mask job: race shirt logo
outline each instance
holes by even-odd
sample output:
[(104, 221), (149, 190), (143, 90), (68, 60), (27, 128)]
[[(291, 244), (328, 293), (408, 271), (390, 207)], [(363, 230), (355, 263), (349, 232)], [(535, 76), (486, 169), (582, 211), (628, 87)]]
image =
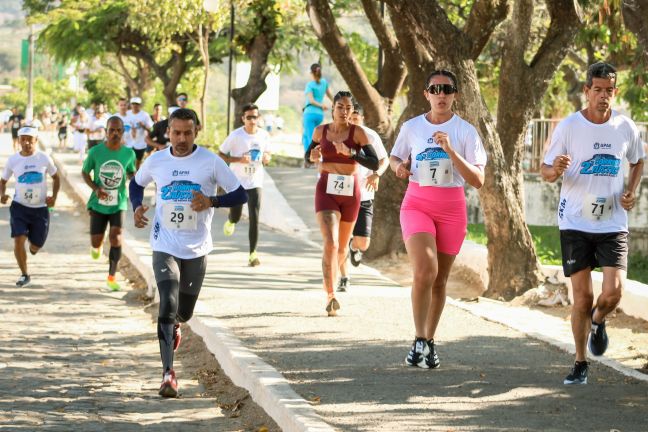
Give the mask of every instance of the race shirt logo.
[(190, 171), (188, 170), (173, 170), (172, 172), (172, 176), (185, 176), (190, 174)]
[(29, 171), (31, 172), (26, 172), (17, 178), (18, 183), (27, 184), (35, 184), (42, 183), (43, 181), (43, 173), (34, 171)]
[(431, 160), (444, 159), (450, 159), (448, 155), (441, 147), (437, 147), (433, 148), (429, 147), (422, 152), (417, 155), (416, 158), (417, 161)]
[(249, 152), (250, 160), (254, 162), (257, 162), (261, 160), (262, 152), (257, 148), (252, 148)]
[(593, 149), (597, 150), (601, 149), (602, 150), (606, 149), (610, 150), (612, 148), (612, 144), (608, 143), (601, 143), (595, 142), (593, 146)]
[(616, 158), (612, 155), (606, 154), (597, 154), (591, 159), (581, 163), (581, 167), (580, 174), (588, 175), (601, 176), (616, 177), (620, 170), (621, 164), (621, 160)]
[(118, 161), (114, 160), (110, 160), (103, 163), (99, 169), (99, 177), (103, 185), (108, 189), (117, 189), (121, 184), (123, 180), (124, 176), (124, 170), (122, 165)]
[(169, 201), (191, 201), (193, 198), (193, 191), (200, 192), (200, 185), (184, 180), (177, 180), (161, 188), (160, 195), (162, 200)]

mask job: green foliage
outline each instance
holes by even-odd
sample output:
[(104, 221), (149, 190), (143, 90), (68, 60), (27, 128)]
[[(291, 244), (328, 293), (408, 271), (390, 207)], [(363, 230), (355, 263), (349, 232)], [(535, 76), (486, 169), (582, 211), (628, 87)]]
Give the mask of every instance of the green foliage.
[(368, 81), (372, 83), (377, 81), (378, 49), (378, 47), (370, 44), (357, 32), (352, 32), (343, 34), (346, 40), (367, 77)]
[(89, 102), (101, 102), (106, 104), (109, 110), (116, 106), (119, 98), (124, 96), (123, 87), (114, 84), (121, 82), (121, 77), (116, 73), (106, 68), (102, 68), (101, 70), (94, 72), (89, 75), (84, 83), (84, 87), (88, 93)]
[[(70, 101), (69, 100), (76, 95), (68, 86), (68, 82), (65, 80), (52, 82), (41, 77), (37, 77), (34, 81), (34, 112), (39, 114), (47, 105), (54, 104), (59, 106)], [(24, 110), (27, 104), (27, 80), (23, 78), (12, 80), (12, 86), (16, 88), (16, 91), (3, 95), (0, 99), (0, 103), (8, 107), (17, 106)]]
[(648, 284), (648, 255), (643, 254), (639, 253), (634, 253), (629, 256), (628, 263), (628, 271), (627, 278), (633, 280), (638, 281), (645, 284)]

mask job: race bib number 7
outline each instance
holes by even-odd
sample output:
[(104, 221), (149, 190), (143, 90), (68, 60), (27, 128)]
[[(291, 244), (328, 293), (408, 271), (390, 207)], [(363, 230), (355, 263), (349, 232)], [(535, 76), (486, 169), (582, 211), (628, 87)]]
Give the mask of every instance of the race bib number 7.
[(453, 179), (453, 171), (452, 162), (448, 159), (436, 159), (432, 160), (424, 160), (419, 163), (418, 168), (419, 186), (444, 186), (452, 183)]
[(598, 197), (587, 193), (583, 202), (581, 215), (584, 219), (596, 222), (601, 222), (609, 220), (612, 216), (613, 204), (613, 197)]
[(328, 173), (326, 194), (345, 196), (353, 196), (354, 188), (354, 176), (343, 175)]
[(162, 216), (163, 218), (163, 226), (170, 230), (197, 230), (197, 212), (192, 210), (189, 204), (168, 203), (163, 206)]

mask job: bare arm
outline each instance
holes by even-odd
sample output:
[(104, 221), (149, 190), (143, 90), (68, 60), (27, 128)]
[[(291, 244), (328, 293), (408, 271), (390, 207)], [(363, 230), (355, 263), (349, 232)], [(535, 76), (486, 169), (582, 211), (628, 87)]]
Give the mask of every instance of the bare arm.
[(9, 197), (6, 193), (6, 188), (7, 180), (0, 178), (0, 201), (2, 204), (6, 204), (9, 198)]
[(56, 173), (52, 176), (53, 184), (53, 188), (51, 197), (47, 197), (46, 199), (46, 203), (48, 207), (54, 207), (57, 199), (58, 193), (60, 189), (60, 177), (58, 173)]
[(234, 157), (219, 151), (219, 156), (227, 163), (237, 162), (244, 163), (249, 163), (250, 161), (249, 155), (244, 155), (240, 157)]
[(309, 104), (315, 106), (319, 107), (323, 110), (325, 110), (328, 108), (326, 104), (318, 102), (314, 99), (313, 94), (312, 92), (309, 92), (308, 95)]
[(624, 209), (629, 210), (633, 208), (636, 202), (635, 192), (640, 182), (643, 173), (644, 161), (640, 158), (636, 164), (630, 164), (630, 168), (628, 178), (628, 184), (623, 194), (621, 199), (621, 203)]
[(571, 164), (571, 159), (569, 155), (558, 155), (554, 160), (553, 165), (542, 164), (540, 173), (543, 179), (544, 180), (551, 183), (555, 182), (564, 172)]

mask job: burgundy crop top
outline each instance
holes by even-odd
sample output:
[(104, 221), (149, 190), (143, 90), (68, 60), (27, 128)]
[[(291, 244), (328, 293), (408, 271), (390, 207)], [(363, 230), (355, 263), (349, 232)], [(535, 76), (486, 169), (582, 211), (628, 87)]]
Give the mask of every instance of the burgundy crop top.
[[(322, 162), (326, 162), (348, 164), (353, 164), (357, 163), (356, 161), (347, 156), (337, 153), (336, 149), (332, 142), (327, 139), (328, 124), (324, 126), (322, 136), (320, 143), (320, 150), (322, 158)], [(361, 148), (361, 146), (355, 143), (354, 139), (355, 125), (350, 125), (349, 134), (346, 140), (342, 141), (346, 144), (346, 146), (359, 152)]]

